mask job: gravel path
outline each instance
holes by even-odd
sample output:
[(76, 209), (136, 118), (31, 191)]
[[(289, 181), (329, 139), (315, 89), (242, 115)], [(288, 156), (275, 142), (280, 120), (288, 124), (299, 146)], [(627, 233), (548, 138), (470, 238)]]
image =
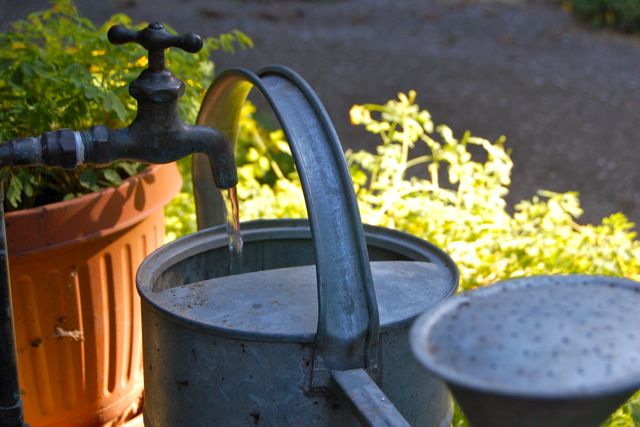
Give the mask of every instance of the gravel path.
[[(333, 119), (344, 147), (372, 148), (377, 141), (361, 129), (348, 124), (348, 110), (353, 103), (384, 102), (400, 91), (417, 90), (419, 104), (430, 110), (436, 121), (451, 125), (457, 133), (470, 129), (475, 135), (493, 138), (505, 134), (515, 162), (511, 201), (529, 197), (539, 188), (561, 191), (574, 190), (581, 192), (586, 221), (598, 221), (602, 216), (619, 210), (640, 223), (640, 153), (635, 125), (640, 117), (640, 38), (587, 29), (562, 10), (558, 4), (545, 2), (465, 2), (409, 0), (278, 1), (162, 0), (76, 0), (81, 12), (98, 21), (120, 10), (139, 20), (160, 20), (170, 24), (179, 31), (195, 31), (208, 36), (238, 28), (252, 37), (257, 48), (232, 55), (219, 54), (215, 59), (218, 70), (239, 65), (253, 69), (272, 63), (284, 63), (301, 73), (317, 91)], [(47, 4), (44, 0), (0, 0), (1, 24)]]

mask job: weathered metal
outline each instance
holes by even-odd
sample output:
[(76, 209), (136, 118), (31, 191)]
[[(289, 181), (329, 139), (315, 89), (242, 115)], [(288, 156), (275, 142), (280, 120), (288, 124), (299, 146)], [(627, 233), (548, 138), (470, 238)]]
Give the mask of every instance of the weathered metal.
[[(167, 245), (150, 256), (139, 269), (137, 281), (143, 305), (143, 327), (145, 375), (145, 425), (168, 426), (187, 422), (192, 426), (217, 425), (234, 426), (255, 423), (262, 425), (357, 425), (357, 419), (335, 390), (314, 390), (314, 347), (319, 313), (315, 261), (315, 239), (306, 220), (273, 220), (243, 223), (243, 274), (228, 276), (228, 242), (225, 225), (204, 230)], [(451, 420), (451, 404), (445, 386), (421, 369), (412, 359), (408, 344), (408, 329), (414, 319), (427, 308), (450, 296), (455, 290), (458, 278), (455, 266), (446, 254), (423, 240), (391, 230), (365, 226), (365, 233), (380, 313), (379, 386), (411, 425), (446, 426)]]
[(636, 332), (640, 319), (640, 284), (620, 277), (577, 276), (541, 276), (509, 280), (454, 297), (432, 308), (417, 321), (411, 332), (412, 349), (419, 362), (429, 371), (445, 380), (473, 426), (598, 426), (640, 386), (640, 333)]
[[(315, 242), (318, 273), (319, 302), (321, 306), (316, 342), (318, 357), (313, 361), (319, 370), (376, 367), (378, 314), (376, 299), (372, 289), (371, 278), (358, 207), (342, 149), (334, 129), (322, 105), (306, 82), (286, 67), (269, 67), (256, 74), (242, 69), (224, 71), (213, 83), (202, 104), (199, 120), (206, 115), (222, 126), (219, 131), (234, 138), (241, 107), (250, 90), (255, 87), (265, 96), (279, 120), (287, 137), (301, 180)], [(223, 205), (202, 203), (201, 194), (218, 195), (208, 170), (202, 171), (199, 157), (194, 160), (194, 182), (198, 183), (196, 192), (199, 222), (203, 224), (209, 216), (206, 209), (222, 209)]]
[(361, 425), (374, 427), (381, 426), (411, 427), (409, 423), (405, 420), (395, 406), (386, 396), (378, 386), (363, 369), (355, 369), (344, 371), (332, 371), (332, 377), (343, 401), (349, 403), (349, 408), (359, 421)]

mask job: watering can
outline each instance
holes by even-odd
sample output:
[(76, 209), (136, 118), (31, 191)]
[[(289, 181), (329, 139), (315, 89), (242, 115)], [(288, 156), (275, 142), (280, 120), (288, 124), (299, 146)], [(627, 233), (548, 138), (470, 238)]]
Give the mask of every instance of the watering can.
[(449, 426), (453, 414), (450, 396), (444, 384), (420, 368), (413, 358), (408, 344), (408, 330), (416, 316), (455, 293), (459, 275), (453, 261), (442, 251), (423, 240), (392, 230), (362, 225), (342, 149), (327, 114), (309, 86), (291, 70), (276, 65), (254, 73), (240, 68), (222, 73), (209, 90), (201, 108), (199, 123), (217, 128), (232, 142), (236, 137), (240, 108), (253, 87), (265, 96), (287, 136), (302, 183), (309, 220), (263, 220), (243, 224), (244, 247), (240, 274), (230, 274), (226, 217), (206, 157), (194, 155), (194, 183), (200, 231), (162, 247), (147, 258), (138, 270), (137, 285), (142, 301), (145, 389), (144, 421), (146, 426), (193, 426), (290, 425), (347, 426), (351, 425), (392, 426)]
[(640, 284), (627, 279), (601, 276), (566, 275), (562, 276), (537, 276), (507, 280), (485, 288), (481, 288), (456, 296), (429, 310), (416, 321), (410, 335), (413, 352), (424, 368), (446, 381), (472, 426), (521, 427), (597, 427), (640, 387), (640, 334), (636, 331), (640, 316)]

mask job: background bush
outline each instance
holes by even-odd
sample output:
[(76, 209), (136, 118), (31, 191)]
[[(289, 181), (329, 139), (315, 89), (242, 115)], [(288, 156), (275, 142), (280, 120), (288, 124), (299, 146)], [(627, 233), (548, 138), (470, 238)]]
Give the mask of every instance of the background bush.
[(640, 0), (570, 0), (569, 7), (576, 15), (585, 19), (592, 25), (596, 27), (609, 27), (627, 32), (636, 32), (640, 31)]

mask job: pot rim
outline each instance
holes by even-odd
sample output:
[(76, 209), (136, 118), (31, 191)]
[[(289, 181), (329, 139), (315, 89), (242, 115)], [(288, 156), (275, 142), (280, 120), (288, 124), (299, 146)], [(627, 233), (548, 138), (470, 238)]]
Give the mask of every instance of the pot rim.
[(152, 165), (137, 175), (125, 179), (120, 186), (102, 189), (70, 200), (56, 202), (32, 208), (10, 212), (5, 215), (8, 248), (10, 256), (15, 257), (53, 250), (83, 242), (114, 233), (136, 224), (168, 203), (182, 187), (182, 179), (174, 162), (166, 165)]

